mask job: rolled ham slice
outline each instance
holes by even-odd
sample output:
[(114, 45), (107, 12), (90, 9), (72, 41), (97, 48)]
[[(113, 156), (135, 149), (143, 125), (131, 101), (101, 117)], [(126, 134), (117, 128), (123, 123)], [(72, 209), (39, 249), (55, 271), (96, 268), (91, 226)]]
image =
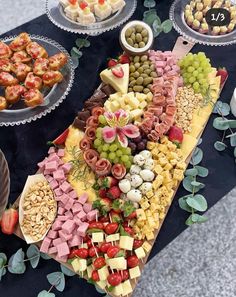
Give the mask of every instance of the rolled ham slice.
[(88, 126), (85, 131), (85, 135), (88, 136), (86, 137), (92, 141), (95, 140), (96, 136), (96, 128), (98, 127)]
[(111, 170), (113, 177), (119, 180), (121, 180), (126, 174), (126, 167), (122, 164), (117, 164), (113, 165), (113, 166)]
[(104, 114), (105, 111), (103, 107), (96, 107), (94, 108), (93, 108), (92, 112), (92, 116), (99, 117), (99, 116)]
[(80, 149), (83, 151), (87, 150), (91, 148), (91, 143), (92, 145), (91, 141), (92, 142), (88, 137), (84, 136), (82, 140), (81, 138), (80, 145)]
[(84, 152), (83, 156), (85, 161), (92, 170), (95, 170), (96, 164), (99, 158), (99, 156), (98, 152), (92, 149), (89, 149), (85, 151)]
[(110, 174), (112, 166), (110, 162), (106, 159), (101, 159), (97, 161), (95, 167), (95, 171), (98, 177), (99, 176), (108, 176), (106, 175)]
[(89, 127), (95, 127), (97, 128), (99, 123), (98, 118), (98, 116), (91, 116), (87, 119), (86, 124), (86, 126)]

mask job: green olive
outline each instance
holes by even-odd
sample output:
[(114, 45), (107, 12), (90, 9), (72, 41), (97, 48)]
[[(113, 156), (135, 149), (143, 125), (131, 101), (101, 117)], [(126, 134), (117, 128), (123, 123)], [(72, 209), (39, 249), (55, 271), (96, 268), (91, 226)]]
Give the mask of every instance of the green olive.
[(137, 25), (135, 26), (136, 32), (141, 33), (143, 31), (143, 27), (141, 25)]
[(144, 79), (143, 84), (145, 86), (146, 86), (153, 82), (153, 79), (149, 77), (148, 77)]
[(140, 76), (144, 78), (147, 78), (149, 76), (145, 73), (142, 73)]
[(135, 86), (136, 84), (136, 80), (134, 80), (130, 82), (129, 85), (131, 87)]
[(147, 65), (143, 64), (142, 66), (144, 71), (148, 69), (149, 69), (149, 65)]
[(132, 81), (136, 79), (132, 76), (130, 77), (129, 78), (130, 83)]
[(144, 61), (143, 63), (144, 65), (148, 65), (149, 67), (149, 61)]
[(151, 77), (156, 78), (158, 77), (157, 73), (153, 71), (153, 72), (150, 73)]
[(142, 41), (140, 42), (139, 43), (139, 48), (141, 48), (145, 47), (145, 43)]
[(139, 64), (141, 63), (135, 63), (134, 65), (137, 70), (141, 65)]
[[(130, 92), (134, 91), (133, 90), (133, 88), (129, 87), (128, 90)], [(149, 91), (149, 90), (148, 89), (148, 91)]]
[(135, 33), (132, 33), (131, 36), (131, 38), (135, 44), (136, 38), (136, 37)]
[(144, 94), (148, 94), (150, 91), (150, 89), (146, 88), (144, 88), (143, 91)]
[(148, 31), (145, 29), (144, 28), (141, 32), (142, 37), (147, 37), (148, 35)]
[(133, 60), (135, 64), (136, 63), (140, 61), (140, 57), (139, 56), (135, 56)]
[(147, 69), (143, 72), (146, 73), (148, 75), (150, 75), (151, 71), (151, 69), (147, 68), (149, 69)]
[(127, 40), (126, 40), (129, 45), (132, 46), (134, 45), (134, 43), (132, 39), (131, 38), (127, 38)]
[(135, 92), (142, 92), (143, 90), (143, 86), (134, 86), (133, 89)]
[(155, 65), (151, 64), (150, 67), (151, 70), (154, 71), (155, 71)]
[(138, 71), (135, 71), (133, 75), (135, 78), (138, 78), (140, 75)]
[(135, 72), (135, 66), (134, 65), (130, 65), (130, 69), (129, 67), (131, 73)]
[(143, 43), (144, 41), (146, 45), (148, 41), (148, 37), (143, 37)]
[(134, 45), (134, 48), (139, 48), (139, 46), (136, 42)]
[(142, 40), (142, 35), (139, 33), (136, 34), (136, 39), (135, 39), (137, 43), (140, 43)]
[(137, 78), (136, 83), (138, 85), (142, 85), (144, 80), (142, 77), (138, 77), (140, 78)]
[(131, 28), (128, 28), (125, 33), (125, 37), (130, 37), (133, 31)]
[(140, 74), (143, 73), (144, 70), (142, 66), (137, 69), (137, 70)]
[(143, 55), (142, 57), (141, 55), (141, 61), (144, 62), (148, 60), (148, 56), (147, 55)]
[(148, 84), (150, 85), (147, 85), (147, 88), (151, 89), (152, 88), (152, 84)]

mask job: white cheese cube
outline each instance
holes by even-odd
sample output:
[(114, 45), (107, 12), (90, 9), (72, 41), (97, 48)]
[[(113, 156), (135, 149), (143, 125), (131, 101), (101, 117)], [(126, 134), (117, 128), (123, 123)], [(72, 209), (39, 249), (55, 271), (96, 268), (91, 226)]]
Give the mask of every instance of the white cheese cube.
[(104, 233), (100, 232), (96, 232), (98, 233), (92, 233), (92, 241), (96, 243), (103, 242), (104, 240)]
[(137, 99), (141, 102), (146, 100), (147, 96), (144, 94), (136, 92), (138, 93), (135, 94)]
[(88, 278), (91, 278), (93, 270), (94, 270), (92, 265), (91, 265), (87, 267), (87, 272)]
[(107, 282), (105, 281), (100, 281), (96, 282), (96, 283), (102, 290), (105, 289), (106, 285), (107, 287)]
[(87, 261), (84, 259), (80, 259), (76, 258), (78, 259), (73, 260), (71, 264), (73, 268), (76, 273), (79, 272), (84, 272), (87, 268)]
[(131, 284), (129, 280), (125, 280), (127, 281), (123, 282), (122, 286), (123, 288), (123, 296), (129, 295), (129, 294), (133, 292), (133, 290)]
[(123, 249), (127, 250), (132, 251), (133, 247), (134, 238), (133, 238), (129, 236), (120, 236), (120, 240), (119, 245), (121, 249)]
[(108, 259), (107, 262), (111, 269), (124, 270), (128, 269), (127, 268), (127, 260), (123, 257), (118, 257), (116, 258)]
[(138, 249), (135, 249), (135, 253), (138, 258), (140, 259), (145, 257), (146, 255), (144, 250), (143, 247), (139, 247)]
[(111, 111), (113, 112), (117, 111), (120, 107), (120, 105), (118, 101), (112, 101), (110, 104)]
[(112, 289), (112, 293), (116, 296), (120, 296), (123, 295), (123, 288), (122, 283), (117, 286), (115, 286), (113, 290)]
[(136, 267), (129, 269), (129, 271), (130, 279), (134, 279), (140, 277), (141, 275), (140, 269), (139, 266), (136, 266)]
[(108, 266), (106, 266), (102, 267), (102, 268), (98, 270), (99, 279), (102, 281), (108, 280), (107, 279), (107, 278), (109, 275), (109, 271), (107, 267)]
[(119, 233), (115, 233), (117, 234), (108, 235), (106, 238), (106, 242), (118, 241), (120, 237)]
[(145, 241), (142, 246), (143, 248), (146, 252), (147, 253), (149, 253), (151, 251), (152, 247), (147, 241)]

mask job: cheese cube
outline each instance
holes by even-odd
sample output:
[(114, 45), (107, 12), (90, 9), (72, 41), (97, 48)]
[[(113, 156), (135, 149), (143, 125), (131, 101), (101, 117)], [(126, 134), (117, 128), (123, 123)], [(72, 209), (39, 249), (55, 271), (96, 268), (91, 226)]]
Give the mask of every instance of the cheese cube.
[(107, 287), (107, 282), (105, 281), (100, 281), (96, 282), (96, 283), (102, 290), (105, 289), (106, 285)]
[(144, 250), (143, 247), (138, 247), (140, 248), (135, 249), (135, 253), (138, 258), (140, 259), (145, 257), (146, 255)]
[(118, 241), (120, 238), (120, 237), (119, 233), (115, 233), (117, 234), (108, 235), (106, 238), (106, 242)]
[(140, 205), (143, 210), (144, 210), (148, 209), (150, 205), (148, 201), (145, 199), (143, 199), (140, 201)]
[[(151, 240), (154, 239), (154, 234), (151, 230), (151, 232), (147, 232), (146, 235), (147, 240)], [(161, 214), (160, 217), (161, 219)]]
[(154, 169), (154, 170), (156, 174), (160, 174), (163, 170), (162, 166), (160, 166), (159, 164), (155, 166)]
[(146, 93), (146, 98), (148, 102), (151, 102), (153, 98), (153, 95), (150, 91), (147, 95)]
[(121, 249), (123, 249), (127, 250), (132, 251), (133, 248), (134, 238), (133, 238), (129, 236), (120, 236), (120, 240), (119, 245)]
[(122, 270), (126, 270), (127, 268), (127, 262), (125, 258), (123, 257), (119, 257), (115, 258), (109, 259), (108, 258), (107, 263), (110, 267), (112, 269)]
[(104, 240), (104, 233), (102, 232), (98, 232), (96, 233), (92, 233), (92, 241), (96, 243), (103, 242)]
[(148, 102), (144, 101), (139, 104), (139, 108), (143, 110), (144, 109), (146, 108), (147, 104), (147, 103)]
[(149, 253), (151, 251), (152, 247), (147, 241), (145, 241), (142, 246), (146, 253)]
[(120, 107), (120, 105), (118, 101), (112, 101), (110, 104), (110, 108), (112, 112), (113, 112), (117, 111)]
[(137, 99), (141, 102), (146, 100), (147, 98), (148, 97), (144, 94), (142, 93), (138, 93), (138, 92), (135, 94)]
[(160, 173), (156, 178), (153, 183), (153, 188), (156, 190), (162, 185), (164, 178)]
[(87, 267), (87, 274), (88, 278), (91, 278), (93, 270), (94, 270), (92, 265), (91, 265)]
[(71, 264), (73, 268), (76, 273), (80, 272), (84, 272), (87, 268), (87, 261), (84, 259), (79, 259), (77, 258), (71, 262)]
[(126, 106), (125, 99), (122, 97), (122, 99), (121, 97), (119, 101), (121, 108), (125, 110), (127, 105)]
[(112, 292), (115, 296), (119, 296), (123, 295), (123, 288), (122, 283), (120, 284), (119, 285), (114, 287), (112, 291)]
[(151, 228), (155, 228), (155, 223), (153, 219), (153, 217), (148, 217), (148, 223)]
[(105, 110), (107, 111), (111, 111), (111, 102), (107, 100), (104, 105)]
[(135, 109), (131, 111), (130, 114), (131, 118), (135, 120), (137, 120), (141, 115), (142, 117), (143, 111), (142, 109), (141, 109)]
[(140, 277), (141, 275), (140, 269), (139, 266), (136, 266), (136, 267), (129, 269), (129, 271), (130, 279), (134, 279)]
[(79, 248), (84, 248), (88, 249), (88, 247), (87, 243), (84, 243), (80, 245)]
[(150, 198), (154, 196), (154, 195), (153, 191), (149, 191), (146, 193), (146, 197), (150, 199)]
[(147, 142), (147, 149), (152, 151), (156, 146), (157, 145), (153, 142), (149, 142), (151, 141)]
[(126, 281), (122, 283), (123, 291), (123, 296), (130, 295), (128, 294), (132, 293), (133, 290), (131, 284), (129, 280), (126, 280)]
[(129, 95), (131, 94), (127, 94), (130, 96), (127, 96), (125, 98), (125, 102), (134, 109), (138, 109), (139, 105), (140, 104), (138, 99), (133, 96), (131, 96)]
[(98, 272), (99, 278), (101, 281), (107, 280), (107, 278), (109, 275), (109, 271), (107, 266), (105, 266), (103, 267), (96, 272)]

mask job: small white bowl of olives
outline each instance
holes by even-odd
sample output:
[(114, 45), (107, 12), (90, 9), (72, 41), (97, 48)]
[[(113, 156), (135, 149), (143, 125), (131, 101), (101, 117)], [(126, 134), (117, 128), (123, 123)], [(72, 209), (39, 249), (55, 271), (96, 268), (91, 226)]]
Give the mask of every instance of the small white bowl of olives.
[(148, 51), (151, 47), (153, 43), (154, 39), (153, 33), (151, 27), (144, 22), (136, 20), (135, 20), (126, 24), (122, 29), (120, 33), (120, 43), (123, 50), (130, 54), (141, 55), (142, 55)]

